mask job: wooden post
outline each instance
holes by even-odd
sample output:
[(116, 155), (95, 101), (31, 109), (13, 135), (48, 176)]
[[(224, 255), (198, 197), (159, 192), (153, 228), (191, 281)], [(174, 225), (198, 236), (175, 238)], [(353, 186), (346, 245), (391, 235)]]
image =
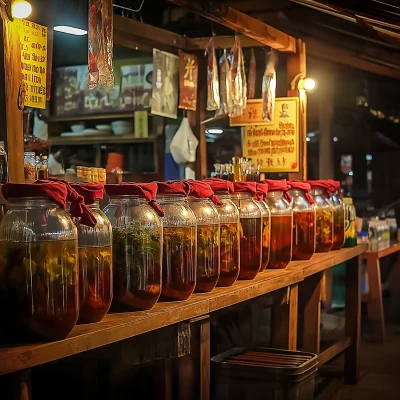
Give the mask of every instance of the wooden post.
[[(300, 164), (298, 173), (289, 173), (289, 179), (294, 179), (303, 180), (307, 179), (307, 144), (306, 140), (307, 134), (307, 94), (304, 89), (298, 90), (296, 87), (294, 91), (289, 87), (288, 94), (289, 97), (299, 97), (299, 156)], [(299, 74), (306, 78), (306, 47), (304, 42), (300, 39), (296, 40), (297, 54), (288, 54), (287, 59), (287, 73), (289, 86), (293, 80), (295, 80), (295, 84), (298, 85), (295, 78)]]
[[(5, 90), (5, 120), (7, 136), (7, 144), (9, 168), (9, 179), (11, 182), (24, 183), (24, 172), (23, 163), (24, 153), (23, 130), (22, 112), (18, 108), (18, 94), (22, 80), (19, 31), (19, 23), (16, 18), (12, 23), (6, 16), (4, 10), (0, 10), (0, 15), (2, 19), (3, 36), (4, 58)], [(4, 115), (2, 111), (0, 115)]]

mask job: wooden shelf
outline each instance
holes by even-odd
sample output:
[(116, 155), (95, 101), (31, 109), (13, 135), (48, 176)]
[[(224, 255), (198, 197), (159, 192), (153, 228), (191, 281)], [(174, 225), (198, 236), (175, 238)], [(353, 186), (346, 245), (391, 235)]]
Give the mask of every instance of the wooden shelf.
[[(46, 122), (50, 123), (61, 122), (59, 123), (66, 122), (86, 121), (97, 120), (117, 119), (134, 118), (134, 112), (129, 112), (127, 113), (112, 113), (106, 114), (108, 113), (90, 115), (72, 116), (52, 116), (45, 118)], [(149, 116), (151, 116), (150, 109), (142, 109), (136, 111), (149, 111)]]
[(292, 262), (285, 270), (267, 270), (259, 274), (253, 281), (238, 281), (230, 288), (217, 288), (210, 293), (192, 295), (189, 300), (182, 302), (175, 302), (157, 303), (153, 309), (149, 311), (121, 313), (117, 314), (112, 313), (107, 315), (102, 322), (93, 324), (77, 325), (67, 339), (56, 342), (40, 343), (0, 347), (0, 376), (20, 370), (32, 367), (96, 348), (174, 324), (196, 318), (233, 305), (301, 282), (310, 271), (323, 270), (332, 266), (358, 256), (366, 250), (366, 246), (356, 246), (358, 247), (322, 254), (317, 254), (310, 261)]
[(158, 137), (138, 138), (133, 134), (126, 134), (124, 135), (119, 135), (97, 136), (77, 136), (65, 137), (61, 136), (49, 137), (48, 141), (50, 146), (63, 145), (79, 145), (102, 144), (110, 144), (133, 143), (145, 143), (154, 142)]
[(375, 252), (369, 252), (365, 254), (365, 258), (370, 259), (379, 259), (395, 253), (399, 251), (400, 251), (400, 242), (393, 242), (388, 248), (380, 250), (381, 251)]

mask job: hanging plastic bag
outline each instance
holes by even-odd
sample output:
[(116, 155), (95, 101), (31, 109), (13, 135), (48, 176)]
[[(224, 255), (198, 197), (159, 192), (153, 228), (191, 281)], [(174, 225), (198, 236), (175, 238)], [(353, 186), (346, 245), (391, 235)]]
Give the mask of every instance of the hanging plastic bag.
[(198, 144), (198, 140), (192, 131), (189, 123), (188, 118), (183, 118), (182, 122), (174, 136), (171, 142), (170, 147), (170, 152), (173, 158), (176, 163), (181, 163), (192, 162), (196, 161), (196, 151)]
[(217, 111), (216, 115), (223, 115), (225, 114), (230, 115), (232, 111), (232, 98), (231, 87), (232, 83), (231, 78), (231, 67), (227, 55), (226, 48), (219, 60), (220, 70), (220, 107), (219, 111)]
[(263, 110), (262, 115), (263, 120), (269, 122), (273, 122), (274, 108), (275, 103), (276, 87), (276, 72), (275, 67), (278, 60), (277, 53), (271, 48), (270, 56), (263, 76), (262, 87)]
[(251, 55), (249, 67), (248, 80), (248, 96), (247, 94), (248, 99), (254, 99), (255, 97), (256, 74), (256, 61), (254, 48), (252, 48), (251, 51)]
[(89, 21), (88, 44), (88, 85), (89, 89), (93, 89), (99, 87), (106, 90), (112, 90), (114, 86), (113, 55), (113, 11), (112, 0), (89, 0)]
[(206, 110), (210, 111), (220, 110), (220, 96), (219, 91), (218, 68), (217, 61), (215, 51), (214, 42), (212, 37), (209, 42), (206, 49), (207, 59), (207, 86), (208, 90), (207, 105)]
[(244, 59), (242, 50), (240, 44), (239, 38), (235, 35), (235, 41), (233, 46), (231, 50), (231, 71), (232, 93), (232, 101), (233, 105), (232, 110), (232, 116), (239, 116), (243, 114), (243, 112), (247, 105), (247, 85), (244, 64)]

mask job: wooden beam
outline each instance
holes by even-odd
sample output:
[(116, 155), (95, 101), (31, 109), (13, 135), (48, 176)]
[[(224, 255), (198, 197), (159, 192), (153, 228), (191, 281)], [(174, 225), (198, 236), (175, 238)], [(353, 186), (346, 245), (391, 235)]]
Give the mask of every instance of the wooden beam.
[[(210, 41), (210, 37), (203, 38), (187, 38), (186, 48), (188, 51), (201, 50), (205, 49)], [(213, 42), (216, 49), (227, 49), (232, 47), (234, 43), (235, 36), (215, 36)], [(239, 35), (240, 43), (242, 48), (249, 47), (264, 47), (265, 45), (247, 36), (243, 35)]]
[(262, 13), (269, 12), (273, 12), (285, 9), (290, 7), (294, 4), (288, 0), (278, 0), (280, 1), (272, 0), (265, 0), (261, 1), (257, 0), (228, 0), (230, 1), (219, 0), (215, 1), (215, 3), (221, 3), (225, 2), (227, 3), (237, 10), (247, 13), (264, 12)]
[(167, 0), (170, 2), (186, 8), (204, 17), (254, 39), (262, 43), (263, 45), (268, 46), (280, 51), (292, 53), (296, 52), (296, 45), (295, 38), (270, 26), (259, 20), (238, 11), (224, 4), (213, 4), (203, 3), (199, 1), (187, 0)]
[(318, 364), (319, 369), (321, 367), (328, 362), (340, 355), (351, 346), (352, 340), (351, 336), (347, 336), (342, 339), (323, 351), (318, 355), (318, 360), (319, 366)]

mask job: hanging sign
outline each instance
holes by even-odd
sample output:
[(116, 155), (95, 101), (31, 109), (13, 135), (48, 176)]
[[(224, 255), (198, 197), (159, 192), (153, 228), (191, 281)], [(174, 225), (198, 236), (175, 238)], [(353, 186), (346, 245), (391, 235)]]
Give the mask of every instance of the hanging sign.
[(161, 51), (157, 49), (153, 49), (153, 66), (152, 91), (151, 112), (152, 114), (175, 119), (177, 118), (178, 94), (178, 70), (179, 60), (178, 56), (165, 52)]
[(47, 27), (25, 20), (21, 20), (20, 36), (21, 54), (21, 62), (25, 95), (24, 106), (46, 109), (46, 86), (47, 64), (47, 36), (48, 32)]
[(191, 54), (179, 51), (179, 83), (180, 87), (179, 94), (179, 108), (195, 111), (197, 103), (198, 70), (199, 65), (197, 57)]
[(243, 142), (243, 155), (260, 164), (260, 171), (265, 173), (274, 172), (299, 172), (299, 101), (297, 97), (289, 98), (275, 98), (274, 123), (266, 125), (255, 124), (244, 127)]

